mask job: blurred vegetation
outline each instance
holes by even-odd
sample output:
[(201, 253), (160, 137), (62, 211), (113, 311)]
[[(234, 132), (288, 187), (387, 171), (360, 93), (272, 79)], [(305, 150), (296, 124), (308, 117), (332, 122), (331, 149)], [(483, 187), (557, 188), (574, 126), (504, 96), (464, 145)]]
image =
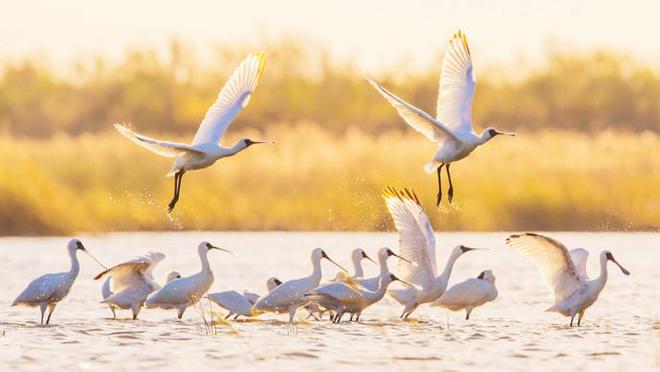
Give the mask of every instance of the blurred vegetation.
[[(137, 131), (187, 142), (227, 76), (248, 51), (218, 49), (213, 67), (198, 63), (185, 45), (173, 42), (166, 58), (149, 49), (128, 51), (124, 60), (114, 64), (102, 59), (75, 65), (67, 77), (33, 58), (6, 64), (0, 78), (0, 234), (69, 234), (77, 232), (188, 229), (254, 230), (380, 230), (393, 228), (379, 193), (386, 185), (415, 188), (437, 230), (657, 230), (660, 225), (660, 76), (622, 56), (606, 52), (586, 54), (551, 53), (546, 64), (510, 78), (490, 69), (477, 77), (479, 84), (475, 103), (477, 130), (489, 125), (520, 132), (516, 138), (498, 138), (452, 168), (455, 187), (455, 203), (437, 210), (433, 204), (436, 190), (435, 176), (426, 174), (421, 167), (433, 154), (434, 146), (403, 123), (393, 109), (349, 66), (329, 63), (323, 50), (311, 52), (298, 42), (283, 42), (270, 49), (264, 77), (248, 108), (242, 112), (223, 142), (227, 145), (242, 136), (258, 139), (277, 139), (277, 145), (260, 145), (203, 171), (188, 173), (184, 179), (181, 199), (172, 217), (165, 213), (173, 189), (172, 179), (163, 177), (172, 162), (136, 146), (111, 130), (113, 121), (131, 121)], [(378, 78), (405, 98), (432, 113), (436, 100), (438, 70), (401, 75), (383, 72)]]

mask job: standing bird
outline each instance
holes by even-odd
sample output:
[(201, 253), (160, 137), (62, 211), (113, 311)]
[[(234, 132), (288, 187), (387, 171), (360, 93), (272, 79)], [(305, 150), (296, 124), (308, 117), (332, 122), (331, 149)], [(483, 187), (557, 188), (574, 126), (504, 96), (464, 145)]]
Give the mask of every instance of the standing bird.
[(204, 241), (199, 244), (197, 249), (201, 263), (201, 271), (188, 277), (184, 277), (170, 281), (157, 291), (148, 297), (145, 304), (146, 308), (177, 309), (177, 318), (181, 319), (186, 309), (190, 306), (198, 302), (211, 286), (214, 280), (214, 276), (209, 264), (207, 255), (210, 250), (215, 249), (231, 253), (231, 251), (211, 245), (210, 243)]
[(382, 276), (385, 273), (389, 272), (389, 270), (387, 262), (388, 258), (393, 256), (396, 257), (410, 265), (414, 265), (411, 261), (395, 253), (391, 249), (384, 247), (379, 249), (377, 256), (380, 270), (379, 275), (371, 278), (357, 279), (356, 282), (363, 287), (369, 290), (374, 291), (378, 290)]
[(234, 155), (254, 144), (274, 142), (257, 142), (244, 137), (229, 148), (220, 146), (219, 143), (228, 127), (241, 110), (247, 105), (256, 87), (263, 70), (265, 62), (265, 53), (257, 52), (249, 55), (233, 73), (220, 92), (216, 100), (208, 110), (197, 131), (192, 144), (177, 143), (159, 140), (136, 133), (121, 124), (115, 124), (116, 129), (127, 138), (159, 155), (166, 157), (177, 157), (167, 176), (174, 176), (174, 196), (168, 206), (168, 213), (173, 210), (179, 198), (181, 187), (182, 177), (186, 171), (205, 168), (210, 166), (220, 159)]
[(445, 292), (454, 264), (460, 256), (469, 251), (479, 249), (460, 245), (454, 248), (442, 273), (437, 275), (435, 251), (435, 239), (432, 227), (415, 194), (406, 189), (401, 193), (391, 188), (385, 191), (383, 196), (390, 214), (399, 233), (400, 253), (412, 261), (415, 265), (399, 262), (399, 273), (401, 278), (418, 286), (402, 289), (393, 289), (388, 292), (392, 297), (404, 306), (401, 318), (406, 319), (420, 304), (432, 302), (438, 298)]
[[(248, 291), (239, 292), (231, 290), (222, 292), (210, 293), (206, 296), (211, 300), (221, 307), (229, 311), (225, 318), (226, 320), (233, 315), (235, 320), (240, 316), (250, 317), (256, 315), (253, 310), (253, 306), (260, 297), (258, 294)], [(282, 283), (279, 279), (272, 277), (266, 281), (267, 292), (270, 293), (271, 291)]]
[(477, 278), (472, 278), (457, 284), (448, 289), (443, 295), (431, 304), (431, 306), (437, 306), (446, 308), (451, 311), (455, 311), (466, 310), (466, 315), (465, 319), (468, 320), (473, 309), (496, 299), (498, 294), (495, 284), (495, 277), (491, 270), (487, 270), (480, 273)]
[(441, 73), (436, 118), (403, 100), (386, 89), (374, 80), (367, 78), (369, 82), (398, 112), (405, 122), (439, 146), (434, 158), (424, 166), (427, 173), (437, 171), (438, 189), (436, 205), (439, 206), (442, 198), (441, 175), (441, 169), (445, 165), (449, 184), (448, 199), (451, 204), (453, 196), (453, 186), (450, 173), (450, 164), (466, 157), (475, 149), (500, 134), (514, 136), (514, 133), (501, 132), (493, 128), (487, 128), (479, 135), (475, 133), (472, 121), (472, 104), (476, 85), (470, 51), (466, 37), (460, 30), (453, 37), (446, 48)]
[[(98, 280), (107, 275), (107, 278), (103, 286), (102, 293), (104, 298), (102, 302), (108, 305), (113, 313), (113, 317), (116, 318), (115, 309), (131, 309), (134, 321), (137, 317), (147, 297), (153, 292), (160, 289), (160, 285), (156, 282), (153, 276), (153, 268), (166, 257), (161, 252), (148, 252), (146, 255), (124, 262), (104, 271), (97, 275), (94, 279)], [(181, 276), (177, 273), (173, 272), (168, 275), (167, 282)]]
[(68, 272), (52, 273), (46, 274), (35, 279), (23, 290), (13, 302), (11, 306), (16, 306), (21, 305), (31, 307), (39, 306), (41, 313), (41, 320), (40, 324), (44, 324), (43, 318), (47, 307), (49, 311), (46, 321), (48, 325), (52, 314), (57, 304), (67, 296), (72, 286), (80, 271), (80, 265), (77, 256), (77, 251), (81, 250), (86, 253), (100, 265), (105, 268), (83, 245), (79, 239), (72, 239), (67, 243), (67, 248), (71, 263), (71, 267)]
[[(608, 275), (607, 262), (611, 261), (617, 265), (625, 276), (630, 275), (629, 271), (622, 267), (616, 260), (610, 251), (606, 250), (600, 253), (600, 276), (590, 281), (586, 275), (586, 263), (588, 256), (588, 252), (582, 248), (569, 252), (567, 248), (558, 241), (542, 235), (531, 233), (510, 235), (506, 240), (507, 244), (533, 261), (544, 277), (548, 286), (554, 293), (554, 304), (545, 311), (550, 312), (557, 312), (571, 318), (570, 324), (572, 328), (575, 316), (579, 315), (577, 325), (579, 326), (586, 310), (597, 300), (606, 283)], [(577, 259), (575, 263), (573, 256)]]
[(296, 312), (298, 308), (308, 302), (303, 296), (311, 290), (318, 287), (322, 276), (321, 271), (321, 259), (325, 258), (345, 272), (348, 271), (328, 257), (324, 250), (317, 248), (312, 251), (311, 258), (313, 269), (312, 274), (306, 277), (287, 281), (280, 285), (271, 292), (257, 301), (254, 306), (254, 313), (265, 312), (289, 313), (289, 322), (292, 323)]
[(368, 260), (374, 263), (377, 263), (368, 256), (364, 250), (360, 248), (356, 248), (358, 249), (353, 250), (351, 255), (351, 259), (353, 264), (354, 270), (354, 275), (351, 277), (355, 279), (364, 277), (364, 273), (361, 262), (364, 259)]
[(333, 323), (339, 323), (344, 313), (350, 313), (352, 322), (354, 313), (358, 322), (362, 311), (369, 306), (379, 301), (383, 298), (390, 283), (394, 281), (399, 281), (411, 286), (413, 285), (401, 280), (389, 272), (385, 272), (379, 276), (378, 288), (375, 290), (370, 290), (360, 286), (351, 284), (344, 282), (333, 282), (319, 287), (311, 291), (305, 296), (307, 300), (317, 303), (324, 308), (333, 310), (336, 314), (333, 318)]

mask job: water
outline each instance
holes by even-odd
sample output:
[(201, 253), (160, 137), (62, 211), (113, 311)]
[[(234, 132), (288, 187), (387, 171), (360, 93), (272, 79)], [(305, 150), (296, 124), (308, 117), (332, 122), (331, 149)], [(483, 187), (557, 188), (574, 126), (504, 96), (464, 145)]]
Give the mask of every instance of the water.
[[(68, 298), (57, 307), (50, 326), (40, 328), (38, 309), (8, 307), (30, 280), (44, 273), (69, 269), (64, 238), (0, 238), (0, 259), (3, 276), (0, 291), (0, 365), (14, 370), (43, 369), (159, 369), (221, 367), (278, 370), (312, 370), (365, 368), (383, 370), (437, 369), (454, 370), (489, 370), (574, 369), (606, 371), (659, 369), (660, 365), (660, 323), (657, 318), (660, 295), (656, 282), (660, 275), (660, 234), (582, 233), (549, 233), (572, 248), (580, 246), (591, 251), (588, 269), (592, 277), (598, 274), (597, 252), (608, 248), (632, 274), (626, 278), (611, 264), (609, 280), (599, 300), (587, 312), (581, 328), (568, 328), (568, 318), (542, 312), (551, 302), (543, 280), (533, 264), (503, 245), (507, 233), (438, 233), (438, 264), (442, 267), (452, 246), (459, 244), (488, 248), (492, 251), (469, 252), (458, 260), (449, 285), (476, 275), (485, 268), (495, 271), (500, 298), (474, 311), (469, 322), (464, 320), (464, 313), (452, 313), (422, 305), (409, 321), (399, 321), (400, 306), (388, 298), (364, 311), (360, 324), (301, 321), (293, 328), (286, 324), (287, 315), (268, 315), (259, 319), (219, 324), (216, 335), (207, 335), (200, 327), (200, 309), (189, 309), (182, 322), (175, 319), (175, 311), (143, 310), (138, 321), (130, 321), (130, 312), (119, 311), (120, 320), (110, 320), (110, 311), (99, 302), (102, 283), (91, 278), (101, 270), (91, 259), (80, 253), (82, 270)], [(341, 264), (350, 268), (349, 250), (362, 246), (373, 258), (379, 246), (397, 247), (396, 233), (127, 233), (80, 237), (88, 248), (108, 266), (153, 249), (168, 255), (154, 272), (159, 280), (173, 268), (186, 275), (200, 270), (195, 248), (201, 239), (236, 252), (236, 257), (213, 250), (209, 256), (216, 280), (211, 290), (248, 289), (264, 294), (266, 278), (274, 275), (283, 280), (309, 275), (309, 254), (312, 248), (322, 247)], [(338, 269), (325, 261), (324, 278), (333, 278)], [(365, 261), (365, 269), (369, 276), (376, 274), (377, 267)], [(394, 259), (390, 268), (397, 271)]]

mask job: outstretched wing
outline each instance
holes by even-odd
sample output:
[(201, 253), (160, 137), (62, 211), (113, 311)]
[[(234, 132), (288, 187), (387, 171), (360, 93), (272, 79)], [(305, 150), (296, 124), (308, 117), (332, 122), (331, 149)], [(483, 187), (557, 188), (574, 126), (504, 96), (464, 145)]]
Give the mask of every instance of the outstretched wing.
[(589, 253), (588, 251), (582, 248), (577, 248), (569, 251), (570, 256), (575, 266), (578, 277), (581, 280), (588, 280), (588, 276), (586, 268), (588, 259)]
[(405, 258), (412, 261), (415, 266), (400, 260), (398, 273), (403, 280), (425, 287), (431, 286), (436, 274), (435, 251), (435, 238), (430, 224), (417, 199), (413, 193), (407, 190), (399, 192), (392, 188), (388, 188), (383, 195), (390, 214), (399, 233), (399, 240), (400, 254)]
[(544, 277), (549, 288), (553, 290), (555, 297), (555, 303), (560, 302), (580, 288), (580, 283), (575, 266), (565, 246), (556, 240), (538, 234), (530, 233), (510, 235), (506, 240), (507, 244), (533, 261)]
[(265, 64), (265, 52), (251, 53), (246, 59), (244, 59), (238, 67), (232, 74), (220, 92), (216, 100), (206, 113), (193, 140), (193, 144), (208, 143), (217, 144), (220, 140), (232, 121), (238, 114), (248, 103), (252, 94), (256, 88)]
[(97, 280), (107, 275), (112, 276), (111, 287), (114, 292), (119, 292), (125, 289), (142, 285), (152, 280), (151, 274), (154, 265), (161, 261), (164, 257), (163, 253), (149, 252), (146, 255), (121, 263), (106, 270), (98, 274), (94, 279)]
[(433, 118), (428, 114), (420, 109), (411, 105), (389, 91), (382, 86), (377, 82), (369, 78), (366, 78), (371, 85), (394, 107), (407, 124), (431, 140), (437, 143), (441, 143), (447, 139), (456, 139), (455, 135), (441, 122)]
[(472, 119), (472, 105), (476, 84), (470, 52), (466, 36), (459, 30), (450, 41), (445, 50), (441, 73), (437, 106), (437, 119), (454, 132), (463, 133), (473, 132)]
[(190, 145), (179, 143), (163, 141), (139, 134), (133, 131), (121, 124), (114, 124), (114, 126), (118, 132), (133, 142), (159, 155), (166, 157), (175, 157), (182, 153), (191, 152), (202, 153)]

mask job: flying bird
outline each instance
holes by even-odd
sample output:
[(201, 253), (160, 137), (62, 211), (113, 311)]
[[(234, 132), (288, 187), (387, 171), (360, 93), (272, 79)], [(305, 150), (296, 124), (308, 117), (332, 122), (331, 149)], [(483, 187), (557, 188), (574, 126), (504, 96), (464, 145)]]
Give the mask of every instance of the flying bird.
[(125, 137), (143, 147), (161, 156), (176, 158), (171, 170), (167, 173), (167, 177), (174, 176), (174, 196), (168, 206), (168, 213), (172, 211), (179, 199), (181, 188), (182, 176), (188, 171), (206, 168), (210, 166), (220, 159), (232, 156), (255, 144), (275, 142), (264, 142), (254, 141), (243, 137), (230, 147), (224, 147), (218, 144), (231, 123), (243, 108), (248, 104), (262, 74), (265, 62), (265, 53), (257, 52), (249, 55), (236, 69), (223, 87), (213, 105), (209, 108), (198, 129), (191, 144), (179, 143), (159, 140), (139, 134), (121, 124), (115, 124), (115, 128)]
[(608, 276), (607, 263), (611, 261), (618, 266), (624, 275), (630, 275), (630, 272), (620, 265), (609, 250), (602, 251), (600, 255), (600, 276), (590, 281), (586, 274), (586, 263), (589, 253), (583, 249), (574, 250), (570, 252), (563, 244), (549, 237), (533, 233), (513, 234), (506, 239), (506, 243), (511, 247), (533, 261), (544, 277), (548, 286), (554, 292), (554, 304), (545, 311), (550, 312), (556, 312), (571, 318), (570, 324), (572, 328), (575, 316), (578, 316), (577, 326), (581, 326), (581, 321), (587, 308), (594, 304), (606, 284)]
[(444, 58), (441, 70), (439, 93), (437, 101), (436, 118), (403, 100), (372, 79), (367, 78), (370, 84), (396, 109), (405, 122), (439, 146), (438, 150), (432, 160), (424, 166), (427, 173), (437, 172), (438, 190), (436, 205), (439, 206), (442, 198), (441, 173), (442, 167), (445, 166), (449, 185), (448, 194), (448, 199), (451, 204), (454, 191), (450, 173), (450, 163), (463, 159), (479, 146), (487, 142), (498, 135), (516, 135), (512, 133), (501, 132), (491, 127), (485, 129), (480, 134), (476, 134), (473, 127), (472, 112), (473, 98), (476, 86), (471, 55), (466, 36), (459, 30), (450, 41), (445, 50)]
[(479, 248), (472, 248), (462, 245), (456, 246), (452, 251), (442, 273), (437, 275), (435, 251), (435, 236), (427, 215), (425, 214), (417, 197), (412, 191), (405, 189), (400, 193), (391, 187), (385, 191), (383, 196), (390, 214), (399, 233), (399, 252), (414, 264), (412, 265), (404, 261), (399, 261), (399, 275), (402, 279), (415, 285), (414, 287), (399, 289), (390, 289), (388, 293), (397, 301), (404, 306), (401, 318), (406, 319), (419, 305), (432, 302), (441, 296), (445, 292), (454, 265), (457, 259), (465, 253)]
[(495, 284), (495, 277), (491, 270), (487, 270), (480, 273), (477, 278), (472, 278), (457, 284), (451, 287), (439, 298), (430, 305), (437, 306), (445, 308), (451, 311), (455, 311), (466, 310), (466, 315), (465, 319), (469, 321), (470, 315), (474, 308), (481, 306), (496, 299), (498, 294)]
[(48, 309), (48, 315), (46, 321), (48, 325), (52, 314), (57, 304), (67, 296), (80, 271), (80, 266), (77, 254), (78, 250), (84, 251), (100, 265), (105, 268), (105, 266), (92, 255), (84, 246), (80, 240), (76, 239), (71, 239), (67, 245), (67, 249), (71, 264), (70, 270), (66, 272), (52, 273), (46, 274), (35, 279), (21, 292), (13, 302), (11, 306), (21, 306), (34, 307), (39, 306), (41, 313), (41, 320), (40, 324), (44, 325), (44, 314), (46, 309)]

